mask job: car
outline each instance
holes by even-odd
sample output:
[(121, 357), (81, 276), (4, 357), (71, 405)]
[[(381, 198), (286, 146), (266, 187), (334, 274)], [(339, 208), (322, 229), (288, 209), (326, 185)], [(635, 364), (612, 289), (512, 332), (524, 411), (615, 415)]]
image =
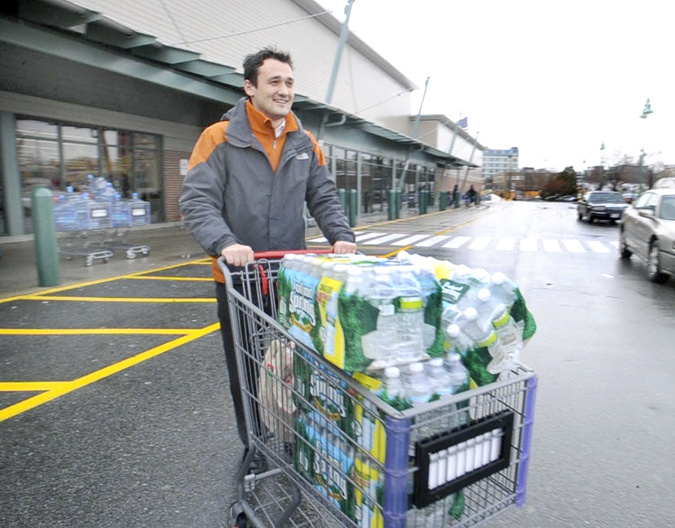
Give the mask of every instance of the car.
[(640, 196), (624, 213), (619, 223), (619, 251), (622, 259), (628, 259), (634, 254), (643, 259), (647, 262), (647, 274), (650, 281), (657, 283), (665, 283), (671, 275), (675, 275), (675, 188), (661, 188), (647, 191)]
[(613, 223), (617, 222), (628, 205), (619, 192), (609, 191), (589, 191), (577, 203), (577, 213), (579, 221), (586, 220), (590, 223), (596, 220), (606, 220)]

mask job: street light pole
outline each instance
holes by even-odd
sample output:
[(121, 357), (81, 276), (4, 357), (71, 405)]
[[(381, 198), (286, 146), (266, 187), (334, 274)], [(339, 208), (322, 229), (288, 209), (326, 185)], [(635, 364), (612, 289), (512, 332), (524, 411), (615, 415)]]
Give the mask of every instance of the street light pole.
[(604, 158), (604, 151), (606, 147), (605, 148), (604, 139), (600, 148), (600, 157), (599, 178), (599, 186), (598, 190), (602, 190), (604, 186), (603, 180)]
[[(645, 167), (644, 164), (645, 153), (644, 142), (644, 137), (645, 133), (643, 128), (643, 145), (639, 160), (639, 171), (638, 175), (639, 183), (638, 195), (641, 195), (643, 191), (643, 179)], [(651, 108), (650, 99), (648, 98), (645, 104), (642, 114), (640, 118), (644, 120), (654, 111)], [(646, 127), (646, 120), (645, 125)]]

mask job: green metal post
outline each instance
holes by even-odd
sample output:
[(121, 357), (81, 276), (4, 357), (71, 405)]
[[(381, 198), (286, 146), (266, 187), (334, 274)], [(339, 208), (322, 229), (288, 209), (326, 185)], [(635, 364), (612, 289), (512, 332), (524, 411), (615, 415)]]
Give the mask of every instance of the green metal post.
[(349, 205), (347, 199), (347, 192), (344, 188), (340, 188), (339, 190), (338, 188), (338, 197), (341, 205), (346, 214), (347, 212), (348, 214)]
[(358, 199), (358, 193), (356, 189), (349, 189), (349, 210), (348, 214), (350, 227), (355, 227), (357, 224)]
[(460, 193), (458, 190), (453, 192), (453, 196), (454, 208), (459, 208), (460, 206), (460, 201), (461, 195), (460, 197)]
[(393, 189), (388, 189), (388, 220), (393, 220), (397, 218), (396, 214), (397, 204), (397, 200), (396, 191)]
[(402, 193), (402, 191), (400, 190), (396, 190), (396, 198), (395, 202), (396, 204), (395, 212), (396, 210), (395, 217), (397, 219), (401, 218)]
[(31, 211), (34, 229), (34, 242), (38, 272), (39, 286), (56, 286), (60, 284), (60, 273), (59, 260), (53, 204), (53, 194), (47, 187), (39, 187), (33, 190), (31, 197)]
[(441, 191), (439, 194), (439, 211), (445, 211), (446, 209), (448, 193), (447, 191)]
[(429, 191), (425, 189), (420, 191), (420, 196), (419, 213), (420, 215), (427, 214), (428, 205), (429, 199)]

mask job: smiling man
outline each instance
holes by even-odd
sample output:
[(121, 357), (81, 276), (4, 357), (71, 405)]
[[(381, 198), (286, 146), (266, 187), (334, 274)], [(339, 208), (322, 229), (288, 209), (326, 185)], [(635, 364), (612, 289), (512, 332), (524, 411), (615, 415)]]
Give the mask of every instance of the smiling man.
[[(242, 442), (247, 443), (240, 383), (238, 376), (224, 278), (216, 264), (216, 258), (222, 255), (229, 266), (241, 266), (254, 260), (254, 251), (305, 249), (305, 228), (303, 212), (304, 203), (336, 253), (356, 253), (355, 236), (342, 209), (322, 151), (314, 137), (305, 129), (291, 110), (294, 94), (294, 79), (290, 55), (272, 48), (266, 48), (244, 59), (244, 90), (247, 97), (243, 98), (217, 122), (203, 131), (193, 150), (179, 203), (184, 220), (190, 231), (208, 254), (212, 256), (219, 315), (239, 433)], [(256, 382), (254, 378), (247, 390), (255, 391)]]

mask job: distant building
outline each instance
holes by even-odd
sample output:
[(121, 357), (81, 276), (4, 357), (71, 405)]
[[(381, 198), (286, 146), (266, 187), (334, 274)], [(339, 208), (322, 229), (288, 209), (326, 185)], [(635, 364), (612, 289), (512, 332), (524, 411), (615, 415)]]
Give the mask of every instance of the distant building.
[(486, 187), (490, 188), (493, 187), (496, 175), (501, 175), (504, 181), (506, 173), (518, 170), (519, 160), (519, 151), (518, 147), (512, 147), (508, 149), (501, 150), (497, 149), (484, 149), (482, 161), (483, 162), (482, 171)]

